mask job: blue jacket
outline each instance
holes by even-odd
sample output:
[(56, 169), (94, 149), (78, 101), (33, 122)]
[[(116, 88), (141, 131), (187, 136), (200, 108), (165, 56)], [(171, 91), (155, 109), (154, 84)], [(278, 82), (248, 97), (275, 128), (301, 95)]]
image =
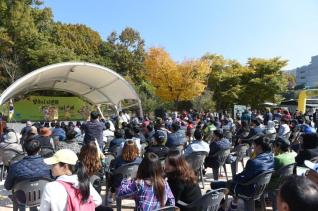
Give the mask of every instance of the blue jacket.
[(96, 139), (100, 146), (103, 146), (103, 130), (106, 129), (105, 124), (96, 120), (91, 120), (93, 121), (88, 121), (83, 125), (85, 135), (84, 138), (84, 143), (86, 143), (86, 144), (91, 141), (93, 141)]
[(274, 157), (272, 153), (270, 151), (269, 153), (265, 152), (258, 155), (253, 159), (249, 159), (247, 162), (245, 169), (240, 173), (233, 177), (233, 183), (234, 187), (233, 188), (235, 193), (241, 195), (250, 196), (255, 190), (253, 186), (244, 186), (240, 185), (240, 183), (244, 183), (250, 180), (261, 173), (268, 170), (273, 170), (274, 168)]
[(185, 134), (183, 130), (179, 130), (173, 133), (169, 134), (168, 133), (168, 137), (166, 145), (168, 147), (172, 147), (185, 144), (186, 140)]
[(66, 137), (66, 134), (63, 128), (54, 128), (52, 132), (52, 136), (57, 136), (59, 137), (59, 141), (64, 141)]
[(8, 175), (7, 177), (4, 185), (7, 190), (11, 190), (14, 185), (18, 182), (28, 179), (36, 178), (38, 177), (51, 178), (51, 175), (49, 166), (44, 163), (43, 158), (39, 155), (35, 155), (33, 156), (27, 156), (22, 160), (12, 164), (9, 169)]

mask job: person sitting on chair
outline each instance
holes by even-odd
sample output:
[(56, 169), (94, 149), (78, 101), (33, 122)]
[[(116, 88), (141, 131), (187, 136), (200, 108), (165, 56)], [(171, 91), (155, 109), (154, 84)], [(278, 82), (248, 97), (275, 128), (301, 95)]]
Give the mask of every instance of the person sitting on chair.
[(165, 135), (163, 131), (157, 130), (159, 131), (156, 131), (153, 137), (154, 137), (154, 144), (146, 148), (146, 153), (152, 152), (158, 155), (159, 159), (164, 158), (166, 157), (169, 151), (169, 148), (164, 145), (165, 139)]
[(185, 148), (184, 155), (186, 157), (190, 155), (191, 153), (196, 152), (206, 152), (208, 154), (210, 150), (209, 145), (208, 143), (203, 140), (202, 141), (203, 135), (203, 131), (200, 129), (196, 129), (194, 133), (194, 136), (195, 140)]
[[(44, 163), (43, 159), (38, 153), (40, 149), (41, 145), (39, 140), (32, 140), (28, 142), (27, 142), (24, 147), (28, 155), (21, 160), (17, 162), (12, 164), (9, 169), (8, 175), (5, 182), (4, 186), (7, 190), (11, 190), (15, 184), (16, 184), (21, 181), (29, 179), (38, 178), (52, 178), (50, 173), (50, 169), (49, 166)], [(23, 210), (23, 207), (20, 207), (20, 210)]]
[[(224, 181), (215, 181), (211, 182), (211, 188), (214, 189), (225, 188), (229, 188), (231, 194), (249, 196), (254, 193), (255, 189), (254, 185), (243, 186), (239, 184), (247, 182), (256, 176), (266, 171), (274, 169), (274, 158), (271, 152), (270, 141), (262, 136), (253, 141), (254, 149), (256, 156), (254, 159), (250, 159), (247, 161), (245, 169), (240, 173), (233, 177), (233, 181), (229, 180), (228, 182)], [(231, 210), (233, 211), (237, 209), (238, 198), (234, 197), (231, 206)]]

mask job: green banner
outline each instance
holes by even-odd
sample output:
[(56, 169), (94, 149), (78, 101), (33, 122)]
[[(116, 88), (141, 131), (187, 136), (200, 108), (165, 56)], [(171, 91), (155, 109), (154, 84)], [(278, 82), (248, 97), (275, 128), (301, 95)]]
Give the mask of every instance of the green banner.
[(47, 121), (58, 120), (86, 120), (92, 108), (90, 104), (81, 99), (77, 97), (57, 97), (35, 96), (30, 96), (22, 100), (14, 102), (14, 121), (23, 121), (27, 120), (36, 121), (43, 120)]

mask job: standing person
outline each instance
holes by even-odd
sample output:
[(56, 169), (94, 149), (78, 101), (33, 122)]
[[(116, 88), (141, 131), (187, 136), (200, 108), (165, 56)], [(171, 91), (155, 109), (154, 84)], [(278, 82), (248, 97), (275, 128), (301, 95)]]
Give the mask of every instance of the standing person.
[(264, 125), (267, 125), (268, 121), (272, 121), (273, 119), (273, 115), (270, 110), (270, 108), (266, 108), (266, 112), (264, 116)]
[(124, 179), (121, 184), (117, 193), (117, 197), (121, 198), (130, 197), (134, 198), (136, 203), (136, 211), (149, 211), (157, 209), (161, 207), (168, 206), (175, 206), (175, 200), (168, 183), (162, 176), (163, 174), (163, 169), (159, 158), (156, 154), (152, 153), (147, 153), (139, 166), (137, 173), (136, 178), (132, 179)]
[(189, 204), (198, 199), (202, 196), (200, 188), (197, 182), (197, 177), (195, 173), (179, 151), (170, 151), (165, 161), (165, 171), (167, 175), (168, 179), (168, 183), (175, 198), (176, 205), (180, 208), (181, 211), (193, 211), (200, 210), (199, 208), (195, 209), (194, 208), (188, 209), (177, 202), (180, 200), (188, 204)]
[(90, 121), (87, 121), (83, 126), (84, 132), (85, 134), (84, 139), (84, 143), (87, 144), (89, 143), (87, 142), (93, 141), (96, 139), (98, 143), (100, 148), (102, 149), (104, 144), (103, 143), (103, 130), (106, 129), (105, 124), (99, 121), (99, 113), (96, 111), (92, 111), (90, 115)]
[(44, 189), (42, 194), (40, 207), (40, 211), (64, 211), (69, 208), (73, 208), (73, 210), (79, 210), (85, 206), (87, 211), (93, 211), (97, 207), (102, 204), (102, 200), (100, 195), (96, 191), (90, 183), (89, 178), (86, 167), (80, 163), (77, 165), (79, 166), (77, 172), (75, 170), (75, 166), (78, 160), (76, 154), (72, 151), (68, 149), (63, 149), (58, 151), (51, 157), (43, 160), (46, 164), (51, 165), (52, 175), (57, 178), (56, 181), (51, 182), (47, 184)]
[(21, 134), (21, 138), (20, 141), (21, 145), (23, 145), (25, 140), (26, 140), (27, 135), (28, 137), (29, 132), (31, 129), (32, 124), (31, 121), (27, 121), (26, 124), (27, 125), (23, 128), (22, 129), (20, 133)]

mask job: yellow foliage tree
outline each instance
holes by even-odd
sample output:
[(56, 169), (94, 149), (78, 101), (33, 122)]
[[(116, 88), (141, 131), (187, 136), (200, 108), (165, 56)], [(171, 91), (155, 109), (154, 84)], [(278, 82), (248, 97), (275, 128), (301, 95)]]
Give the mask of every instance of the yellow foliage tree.
[(155, 93), (163, 100), (168, 101), (173, 101), (177, 102), (187, 100), (191, 100), (195, 97), (201, 95), (205, 88), (207, 83), (207, 78), (210, 72), (210, 70), (208, 62), (204, 60), (188, 60), (183, 62), (179, 64), (173, 61), (168, 53), (164, 49), (160, 48), (151, 48), (148, 52), (145, 61), (145, 76), (152, 84), (156, 89)]

